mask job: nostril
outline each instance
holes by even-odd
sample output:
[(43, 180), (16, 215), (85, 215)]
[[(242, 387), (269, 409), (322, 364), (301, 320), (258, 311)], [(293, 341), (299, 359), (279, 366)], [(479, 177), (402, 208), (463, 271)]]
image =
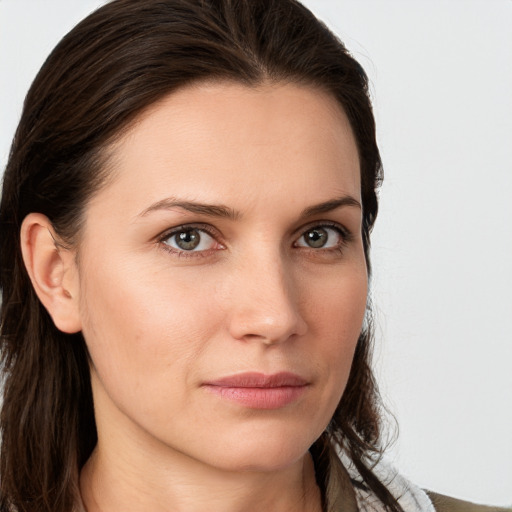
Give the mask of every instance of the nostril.
[(307, 330), (307, 324), (299, 313), (295, 311), (286, 313), (262, 314), (262, 312), (257, 310), (250, 311), (246, 309), (238, 312), (237, 316), (233, 316), (230, 323), (230, 331), (232, 336), (236, 339), (246, 341), (257, 341), (267, 345), (278, 344), (304, 334)]
[(282, 259), (282, 255), (273, 252), (267, 247), (265, 251), (261, 250), (253, 251), (251, 258), (244, 259), (243, 264), (238, 267), (235, 275), (231, 275), (229, 282), (225, 282), (227, 319), (231, 336), (235, 339), (249, 341), (258, 341), (268, 345), (283, 342), (299, 335), (303, 335), (307, 330), (307, 325), (304, 319), (304, 306), (303, 295), (297, 286), (297, 281), (292, 274), (289, 262)]

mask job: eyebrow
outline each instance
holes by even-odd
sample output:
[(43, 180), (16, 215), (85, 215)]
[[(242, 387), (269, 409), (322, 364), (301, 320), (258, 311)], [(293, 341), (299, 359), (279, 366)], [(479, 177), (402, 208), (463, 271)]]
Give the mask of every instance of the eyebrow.
[(346, 195), (341, 197), (326, 201), (317, 205), (310, 206), (303, 210), (301, 214), (301, 218), (309, 217), (329, 212), (336, 209), (347, 206), (356, 207), (362, 210), (361, 203), (353, 197), (348, 195)]
[(207, 204), (200, 203), (193, 201), (180, 200), (173, 198), (167, 198), (153, 204), (138, 215), (141, 217), (145, 216), (154, 211), (163, 210), (170, 210), (176, 208), (180, 208), (187, 211), (208, 216), (215, 217), (227, 218), (231, 220), (235, 220), (239, 218), (240, 214), (231, 208), (223, 205)]
[[(240, 212), (221, 204), (206, 204), (193, 201), (180, 200), (175, 198), (166, 198), (148, 207), (139, 214), (139, 217), (143, 217), (154, 211), (163, 210), (170, 210), (175, 208), (179, 208), (194, 213), (213, 217), (226, 218), (230, 220), (237, 220), (242, 216)], [(346, 195), (341, 197), (332, 199), (322, 203), (305, 208), (300, 214), (300, 218), (305, 218), (329, 212), (345, 206), (355, 207), (362, 209), (361, 203), (352, 196)]]

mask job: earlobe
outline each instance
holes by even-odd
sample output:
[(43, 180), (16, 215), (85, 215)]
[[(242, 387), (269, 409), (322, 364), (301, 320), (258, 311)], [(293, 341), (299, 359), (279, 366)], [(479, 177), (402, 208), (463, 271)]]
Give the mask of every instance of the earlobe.
[(33, 287), (40, 300), (52, 318), (57, 328), (65, 333), (75, 333), (81, 330), (81, 323), (79, 311), (79, 281), (74, 252), (57, 244), (57, 238), (52, 225), (47, 217), (38, 213), (30, 213), (23, 221), (20, 233), (22, 256)]

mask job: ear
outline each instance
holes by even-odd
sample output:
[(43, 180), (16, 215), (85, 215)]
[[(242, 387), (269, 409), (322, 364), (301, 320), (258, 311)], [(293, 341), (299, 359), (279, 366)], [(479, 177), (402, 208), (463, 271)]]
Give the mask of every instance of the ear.
[(81, 330), (81, 324), (79, 302), (79, 276), (75, 258), (75, 252), (62, 246), (57, 243), (58, 238), (49, 219), (44, 215), (37, 213), (30, 213), (23, 221), (20, 234), (23, 260), (35, 291), (40, 300), (52, 318), (57, 328), (66, 333), (75, 333)]

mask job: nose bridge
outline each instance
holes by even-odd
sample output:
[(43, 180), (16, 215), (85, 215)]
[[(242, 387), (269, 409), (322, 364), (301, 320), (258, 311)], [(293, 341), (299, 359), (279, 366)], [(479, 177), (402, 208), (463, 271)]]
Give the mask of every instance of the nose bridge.
[(295, 334), (303, 334), (307, 328), (300, 311), (299, 291), (294, 278), (292, 267), (278, 248), (268, 248), (259, 250), (250, 257), (244, 258), (237, 267), (237, 271), (234, 276), (231, 293), (232, 305), (232, 312), (229, 326), (232, 336), (238, 339), (257, 339), (268, 344), (278, 343), (286, 340)]

